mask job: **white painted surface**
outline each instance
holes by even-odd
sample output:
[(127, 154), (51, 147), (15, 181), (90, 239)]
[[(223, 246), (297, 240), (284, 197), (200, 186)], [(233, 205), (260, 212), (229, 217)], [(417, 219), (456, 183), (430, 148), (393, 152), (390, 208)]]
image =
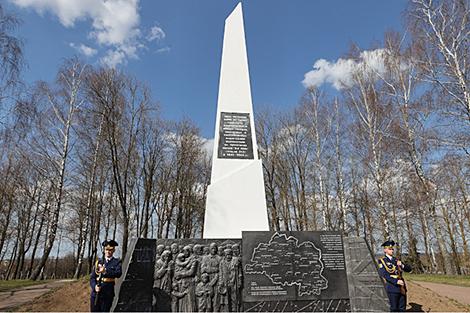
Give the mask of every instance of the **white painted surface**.
[[(203, 238), (241, 238), (241, 231), (265, 231), (269, 230), (262, 166), (258, 156), (252, 104), (243, 20), (242, 7), (240, 2), (235, 9), (226, 20), (225, 27), (218, 100), (211, 180), (211, 184), (208, 189)], [(250, 113), (251, 132), (254, 160), (224, 159), (217, 158), (218, 151), (220, 118), (221, 112)]]

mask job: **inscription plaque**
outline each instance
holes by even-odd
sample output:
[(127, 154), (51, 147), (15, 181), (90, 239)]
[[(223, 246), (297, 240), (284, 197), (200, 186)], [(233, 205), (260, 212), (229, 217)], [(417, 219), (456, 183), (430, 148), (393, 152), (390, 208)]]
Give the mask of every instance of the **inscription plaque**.
[(218, 152), (218, 158), (225, 159), (253, 159), (253, 149), (251, 132), (250, 119), (249, 113), (221, 112), (220, 120)]
[(275, 301), (301, 301), (349, 299), (348, 286), (344, 255), (342, 238), (339, 232), (243, 232), (244, 297), (244, 302)]

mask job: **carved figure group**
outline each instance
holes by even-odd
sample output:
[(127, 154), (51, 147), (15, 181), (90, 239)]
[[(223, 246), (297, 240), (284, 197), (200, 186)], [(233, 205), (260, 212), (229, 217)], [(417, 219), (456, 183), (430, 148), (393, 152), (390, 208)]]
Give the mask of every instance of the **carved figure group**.
[(158, 245), (156, 251), (156, 258), (154, 275), (153, 302), (153, 311), (192, 312), (237, 312), (241, 310), (241, 292), (243, 284), (242, 265), (239, 245), (230, 243), (222, 245), (212, 242), (209, 246), (198, 244), (190, 244), (183, 247), (175, 243), (170, 246)]

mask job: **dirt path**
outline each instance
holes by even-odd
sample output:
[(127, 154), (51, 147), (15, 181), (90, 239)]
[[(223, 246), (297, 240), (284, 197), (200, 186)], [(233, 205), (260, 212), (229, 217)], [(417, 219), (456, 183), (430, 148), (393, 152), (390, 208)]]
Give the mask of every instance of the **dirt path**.
[(445, 284), (433, 283), (427, 282), (415, 281), (415, 283), (421, 286), (429, 289), (441, 295), (455, 300), (463, 304), (470, 306), (470, 287), (464, 287)]
[[(15, 308), (15, 310), (25, 312), (52, 312), (67, 312), (65, 311), (85, 312), (89, 310), (89, 296), (90, 288), (87, 280), (81, 280), (66, 284), (62, 287), (39, 297), (30, 302)], [(420, 282), (408, 281), (408, 304), (407, 311), (416, 312), (470, 312), (470, 306), (453, 300), (459, 294), (458, 287), (454, 286), (444, 285), (446, 288), (439, 288), (437, 293)], [(441, 293), (442, 290), (450, 291), (447, 297)], [(38, 285), (33, 287), (39, 288)]]
[(53, 292), (48, 293), (28, 303), (16, 308), (15, 311), (28, 312), (89, 312), (89, 302), (90, 292), (89, 281), (85, 279), (80, 279), (80, 280), (69, 283), (58, 289)]
[(408, 301), (407, 311), (416, 312), (470, 312), (470, 306), (466, 305), (462, 302), (454, 300), (455, 299), (454, 288), (450, 288), (448, 287), (465, 288), (470, 289), (466, 287), (460, 287), (448, 285), (444, 285), (450, 292), (446, 295), (442, 294), (440, 289), (435, 291), (422, 285), (422, 282), (412, 281), (407, 281), (408, 289)]
[(3, 292), (0, 292), (0, 311), (5, 311), (19, 306), (32, 301), (36, 298), (41, 296), (53, 289), (61, 287), (66, 284), (73, 280), (58, 280), (56, 281), (52, 281), (45, 284), (40, 284), (21, 288)]

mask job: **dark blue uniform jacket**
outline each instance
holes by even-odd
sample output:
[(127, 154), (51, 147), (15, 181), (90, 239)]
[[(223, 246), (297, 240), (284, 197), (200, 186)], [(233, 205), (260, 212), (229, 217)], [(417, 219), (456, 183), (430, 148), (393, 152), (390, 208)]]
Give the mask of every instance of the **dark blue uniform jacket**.
[[(397, 258), (393, 257), (390, 260), (386, 255), (378, 260), (379, 270), (379, 274), (382, 278), (384, 280), (387, 293), (401, 293), (400, 289), (400, 285), (396, 284), (399, 279), (404, 279), (401, 276), (400, 270), (397, 265)], [(410, 266), (402, 263), (401, 271), (410, 272), (411, 268)]]
[[(107, 272), (102, 275), (103, 278), (118, 278), (122, 275), (122, 268), (120, 259), (112, 257), (108, 262), (104, 262), (105, 267)], [(105, 279), (103, 279), (101, 286), (102, 290), (109, 294), (110, 293), (114, 296), (114, 282), (104, 282)], [(92, 293), (95, 293), (95, 287), (97, 283), (98, 276), (94, 269), (91, 274), (90, 281), (90, 285), (92, 289)], [(103, 262), (100, 258), (99, 264), (103, 264)]]

